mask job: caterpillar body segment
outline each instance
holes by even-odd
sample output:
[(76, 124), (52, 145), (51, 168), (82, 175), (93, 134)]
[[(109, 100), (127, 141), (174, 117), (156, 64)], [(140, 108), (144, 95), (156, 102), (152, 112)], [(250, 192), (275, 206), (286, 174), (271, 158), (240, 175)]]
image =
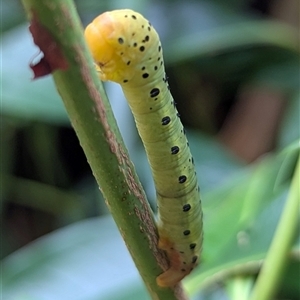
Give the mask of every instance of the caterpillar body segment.
[(184, 129), (180, 120), (168, 83), (164, 67), (161, 43), (158, 35), (151, 23), (138, 13), (131, 10), (126, 9), (107, 12), (97, 17), (85, 30), (85, 36), (102, 80), (110, 80), (120, 84), (134, 116), (137, 127), (145, 148), (152, 172), (157, 193), (159, 248), (166, 251), (170, 262), (170, 268), (157, 277), (157, 284), (162, 287), (171, 287), (175, 285), (194, 269), (198, 263), (202, 247), (202, 212), (197, 179), (192, 156), (190, 152)]

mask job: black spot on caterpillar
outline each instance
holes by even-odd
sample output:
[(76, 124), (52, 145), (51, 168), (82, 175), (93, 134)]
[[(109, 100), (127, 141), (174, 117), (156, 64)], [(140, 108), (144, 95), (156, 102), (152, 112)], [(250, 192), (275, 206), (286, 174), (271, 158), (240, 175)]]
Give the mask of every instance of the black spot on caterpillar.
[(190, 210), (191, 209), (191, 205), (189, 204), (185, 204), (183, 207), (183, 211), (186, 212)]
[(189, 235), (191, 233), (190, 230), (186, 230), (182, 233), (186, 236)]
[(161, 121), (162, 125), (168, 125), (171, 121), (171, 120), (169, 116), (164, 116), (166, 117), (163, 117)]
[(179, 153), (180, 150), (178, 146), (173, 146), (171, 149), (171, 153), (174, 155), (178, 153)]
[(144, 144), (152, 171), (157, 194), (158, 212), (158, 224), (159, 242), (158, 247), (166, 251), (170, 262), (170, 268), (157, 277), (157, 285), (164, 287), (170, 287), (175, 285), (191, 272), (197, 263), (202, 247), (202, 212), (197, 179), (188, 144), (174, 101), (170, 92), (164, 67), (161, 43), (158, 34), (149, 22), (141, 15), (131, 10), (126, 9), (107, 12), (97, 17), (85, 30), (85, 37), (95, 61), (98, 66), (100, 79), (113, 81), (120, 84), (127, 99), (134, 116), (139, 133)]
[(193, 249), (197, 246), (195, 245), (197, 244), (193, 243), (191, 244), (190, 245), (190, 249)]
[(161, 91), (157, 88), (153, 88), (150, 92), (150, 95), (152, 98), (158, 96), (160, 92)]
[(180, 175), (178, 181), (179, 179), (179, 183), (181, 183), (181, 184), (186, 182), (187, 181), (187, 177), (185, 175), (181, 175), (181, 177)]

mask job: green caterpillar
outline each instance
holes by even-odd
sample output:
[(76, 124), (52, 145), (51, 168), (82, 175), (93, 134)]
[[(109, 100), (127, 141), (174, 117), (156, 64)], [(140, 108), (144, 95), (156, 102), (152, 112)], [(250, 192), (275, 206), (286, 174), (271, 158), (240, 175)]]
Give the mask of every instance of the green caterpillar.
[(149, 22), (140, 14), (128, 9), (102, 13), (85, 29), (85, 37), (98, 68), (101, 80), (110, 80), (120, 84), (127, 99), (134, 116), (139, 133), (144, 144), (153, 175), (157, 194), (158, 212), (158, 224), (159, 242), (158, 247), (166, 251), (170, 262), (170, 268), (157, 277), (157, 284), (162, 287), (172, 287), (183, 279), (198, 263), (203, 241), (202, 224), (202, 212), (197, 179), (193, 159), (190, 152), (188, 142), (170, 91), (164, 67), (162, 49), (158, 34)]

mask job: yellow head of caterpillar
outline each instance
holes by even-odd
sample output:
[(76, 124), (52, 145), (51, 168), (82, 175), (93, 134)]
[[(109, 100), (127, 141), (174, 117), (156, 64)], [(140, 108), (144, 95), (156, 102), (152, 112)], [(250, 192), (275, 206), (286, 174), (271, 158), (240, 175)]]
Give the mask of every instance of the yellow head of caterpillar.
[(159, 41), (158, 35), (149, 22), (140, 14), (128, 9), (108, 12), (102, 14), (93, 20), (85, 29), (85, 37), (88, 45), (99, 70), (101, 80), (110, 80), (122, 84), (129, 81), (135, 76), (137, 68), (141, 63), (149, 58), (147, 52), (153, 40)]

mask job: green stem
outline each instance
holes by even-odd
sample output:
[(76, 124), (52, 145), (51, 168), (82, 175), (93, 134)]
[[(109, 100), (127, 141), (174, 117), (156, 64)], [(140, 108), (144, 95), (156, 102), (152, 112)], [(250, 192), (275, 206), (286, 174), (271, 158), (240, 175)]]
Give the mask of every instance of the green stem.
[(289, 253), (291, 247), (296, 233), (299, 220), (300, 191), (299, 187), (300, 177), (300, 158), (298, 161), (291, 185), (289, 193), (284, 210), (283, 212), (268, 253), (252, 293), (250, 300), (269, 300), (273, 299), (278, 287), (279, 287), (281, 277), (282, 277)]
[(57, 88), (62, 98), (68, 114), (95, 177), (105, 198), (106, 202), (150, 294), (153, 299), (186, 299), (181, 287), (177, 285), (174, 289), (160, 288), (156, 285), (156, 278), (168, 264), (165, 255), (157, 249), (157, 232), (153, 215), (129, 157), (118, 129), (110, 106), (101, 83), (94, 68), (93, 62), (85, 43), (82, 26), (72, 0), (22, 0), (31, 24), (31, 31), (36, 42), (44, 53), (46, 62), (52, 67), (56, 65), (56, 70), (52, 70), (53, 77)]
[(230, 299), (235, 300), (247, 300), (249, 296), (250, 291), (253, 285), (253, 278), (249, 276), (236, 276), (234, 277), (228, 281), (227, 286), (228, 294), (230, 295)]

